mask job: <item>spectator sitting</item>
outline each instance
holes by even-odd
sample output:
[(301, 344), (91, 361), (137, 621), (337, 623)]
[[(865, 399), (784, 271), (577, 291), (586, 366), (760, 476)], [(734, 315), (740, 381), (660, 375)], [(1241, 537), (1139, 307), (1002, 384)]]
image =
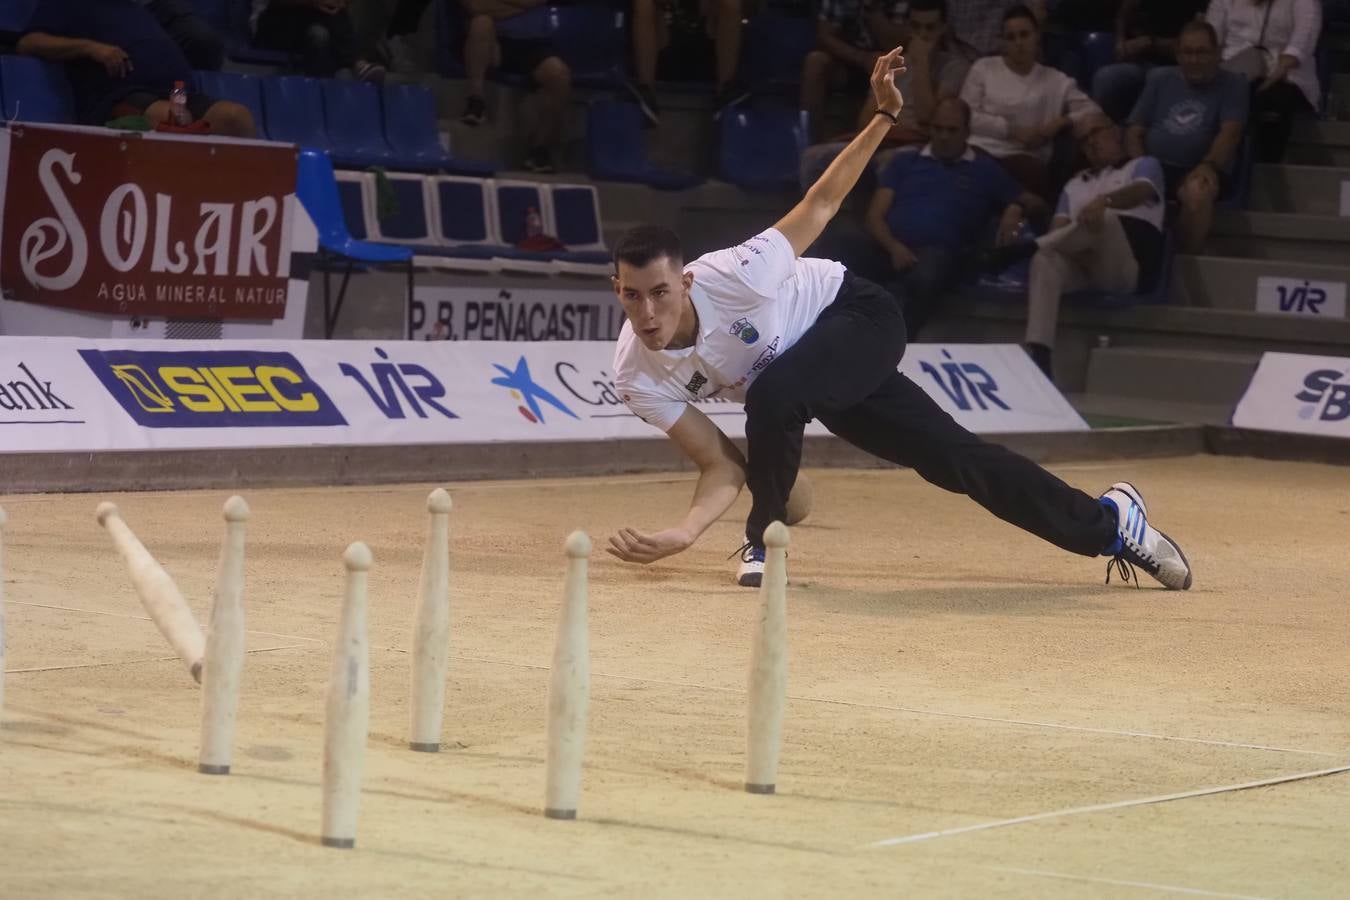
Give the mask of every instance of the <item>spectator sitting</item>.
[(710, 69), (714, 73), (717, 91), (714, 101), (714, 120), (720, 119), (722, 112), (749, 99), (749, 90), (736, 79), (741, 44), (742, 0), (634, 0), (631, 29), (635, 79), (629, 85), (644, 115), (653, 126), (660, 123), (660, 110), (654, 88), (659, 67), (663, 80), (682, 81), (704, 81)]
[(1012, 240), (1025, 214), (1044, 213), (1044, 203), (1023, 188), (993, 160), (968, 146), (971, 110), (957, 96), (939, 99), (933, 113), (930, 142), (920, 150), (898, 153), (882, 173), (866, 215), (866, 229), (888, 254), (895, 279), (889, 287), (904, 303), (904, 313), (910, 340), (914, 340), (938, 303), (956, 286), (967, 267), (968, 250), (983, 238), (993, 214), (1002, 211), (996, 239), (1001, 243)]
[(1266, 163), (1280, 163), (1289, 138), (1294, 114), (1315, 112), (1320, 104), (1320, 90), (1315, 55), (1323, 16), (1319, 0), (1212, 0), (1206, 17), (1217, 33), (1223, 68), (1246, 77), (1254, 89), (1250, 99), (1254, 161)]
[(1094, 76), (1092, 87), (1093, 98), (1114, 121), (1124, 122), (1143, 88), (1146, 76), (1153, 68), (1175, 64), (1177, 37), (1183, 25), (1203, 15), (1208, 0), (1122, 0), (1115, 24), (1115, 62), (1099, 69)]
[(1126, 158), (1118, 125), (1103, 116), (1090, 123), (1082, 142), (1090, 168), (1071, 180), (1063, 188), (1049, 232), (1033, 241), (1010, 243), (990, 254), (995, 269), (1032, 253), (1028, 289), (1028, 314), (1025, 338), (1027, 351), (1048, 377), (1053, 377), (1051, 364), (1060, 300), (1065, 291), (1096, 290), (1117, 294), (1131, 294), (1150, 289), (1155, 284), (1162, 263), (1165, 184), (1161, 164), (1151, 156)]
[(163, 28), (178, 45), (192, 67), (199, 70), (216, 71), (221, 69), (225, 56), (225, 43), (215, 29), (199, 15), (189, 0), (140, 0), (152, 13)]
[(1177, 226), (1179, 249), (1185, 253), (1199, 253), (1211, 226), (1214, 203), (1229, 176), (1242, 135), (1248, 111), (1248, 89), (1242, 77), (1220, 69), (1217, 40), (1213, 27), (1204, 21), (1193, 21), (1184, 26), (1178, 40), (1178, 66), (1159, 69), (1149, 75), (1144, 91), (1129, 118), (1126, 146), (1129, 157), (1153, 156), (1162, 163), (1169, 198), (1175, 197), (1181, 203)]
[(808, 113), (812, 142), (818, 142), (824, 134), (824, 117), (826, 97), (831, 87), (845, 89), (850, 97), (864, 92), (881, 48), (890, 48), (904, 43), (907, 37), (901, 23), (907, 6), (904, 0), (821, 0), (817, 29), (818, 47), (807, 54), (803, 62), (800, 107)]
[(1000, 53), (1003, 48), (1003, 16), (1012, 9), (1020, 6), (1030, 10), (1038, 26), (1046, 20), (1046, 0), (950, 0), (950, 27), (956, 38), (966, 45), (975, 56), (982, 57)]
[(1051, 190), (1049, 165), (1056, 136), (1074, 120), (1099, 110), (1068, 75), (1037, 63), (1040, 46), (1040, 30), (1033, 12), (1020, 4), (1009, 9), (1003, 16), (1004, 55), (979, 59), (972, 66), (960, 94), (973, 110), (971, 143), (995, 157), (1022, 184), (1042, 198), (1049, 198)]
[(535, 122), (529, 137), (530, 144), (524, 163), (526, 170), (537, 173), (555, 172), (553, 156), (561, 148), (571, 95), (571, 69), (558, 55), (551, 41), (546, 39), (498, 38), (496, 22), (542, 5), (545, 0), (460, 0), (469, 17), (464, 57), (470, 92), (460, 121), (473, 127), (485, 121), (487, 110), (484, 95), (488, 68), (494, 65), (504, 71), (528, 76), (536, 89)]
[[(182, 51), (146, 7), (135, 0), (38, 0), (25, 34), (16, 45), (20, 53), (63, 62), (72, 87), (77, 116), (82, 123), (98, 126), (120, 116), (141, 114), (154, 126), (170, 121), (169, 94), (178, 80), (190, 85), (194, 71)], [(255, 123), (246, 107), (195, 93), (188, 97), (189, 114), (208, 123), (213, 132), (227, 136), (254, 137)]]
[(300, 55), (302, 72), (313, 77), (328, 77), (343, 69), (350, 69), (359, 80), (382, 82), (386, 73), (383, 66), (358, 56), (355, 31), (348, 9), (348, 0), (253, 0), (250, 21), (256, 42), (262, 47)]

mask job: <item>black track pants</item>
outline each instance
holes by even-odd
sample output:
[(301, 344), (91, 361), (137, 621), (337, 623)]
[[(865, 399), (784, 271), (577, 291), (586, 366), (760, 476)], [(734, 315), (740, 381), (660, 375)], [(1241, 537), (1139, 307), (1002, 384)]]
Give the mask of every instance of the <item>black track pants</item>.
[(754, 498), (745, 534), (750, 542), (761, 545), (764, 527), (785, 517), (786, 502), (800, 466), (804, 426), (816, 418), (835, 435), (882, 459), (912, 468), (924, 479), (944, 489), (967, 495), (998, 517), (1071, 552), (1094, 557), (1115, 540), (1116, 522), (1098, 500), (1060, 480), (1033, 462), (1001, 446), (985, 442), (956, 423), (921, 388), (895, 370), (906, 345), (906, 328), (899, 304), (885, 289), (848, 273), (836, 299), (795, 345), (768, 366), (747, 393), (748, 485)]

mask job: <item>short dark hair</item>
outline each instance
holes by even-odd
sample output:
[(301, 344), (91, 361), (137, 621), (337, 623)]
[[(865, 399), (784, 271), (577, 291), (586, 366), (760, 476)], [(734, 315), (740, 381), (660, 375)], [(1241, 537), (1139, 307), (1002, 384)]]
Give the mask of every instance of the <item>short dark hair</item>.
[(908, 8), (908, 13), (921, 12), (929, 12), (934, 11), (938, 12), (942, 21), (946, 22), (948, 18), (947, 5), (946, 0), (910, 0)]
[(683, 266), (684, 256), (680, 238), (671, 228), (658, 225), (640, 225), (626, 231), (615, 244), (613, 252), (613, 259), (616, 272), (621, 261), (637, 268), (645, 267), (657, 259), (668, 258), (677, 266)]
[(1036, 30), (1040, 31), (1040, 23), (1033, 12), (1028, 6), (1019, 3), (1008, 8), (1002, 17), (1001, 23), (1005, 25), (1010, 21), (1020, 18), (1024, 18), (1030, 21)]
[(1219, 45), (1219, 41), (1216, 29), (1210, 22), (1201, 19), (1187, 21), (1182, 27), (1178, 35), (1178, 41), (1187, 34), (1197, 32), (1204, 33), (1208, 38), (1212, 47), (1217, 49)]
[(964, 125), (967, 129), (971, 126), (972, 112), (970, 105), (964, 100), (958, 96), (952, 95), (944, 95), (937, 100), (932, 109), (934, 114), (940, 109), (946, 106), (954, 106), (961, 112), (963, 119)]

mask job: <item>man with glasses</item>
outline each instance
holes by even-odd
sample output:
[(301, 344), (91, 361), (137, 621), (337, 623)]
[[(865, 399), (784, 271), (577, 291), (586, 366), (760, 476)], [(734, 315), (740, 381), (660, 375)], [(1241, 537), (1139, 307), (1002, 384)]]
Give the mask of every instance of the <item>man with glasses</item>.
[(1195, 21), (1184, 26), (1178, 38), (1177, 51), (1178, 66), (1159, 69), (1149, 76), (1145, 89), (1130, 116), (1125, 148), (1131, 159), (1151, 155), (1161, 161), (1169, 194), (1181, 203), (1177, 226), (1179, 249), (1186, 253), (1200, 253), (1212, 223), (1214, 204), (1231, 172), (1248, 115), (1248, 88), (1244, 77), (1220, 69), (1219, 46), (1215, 30), (1207, 22)]

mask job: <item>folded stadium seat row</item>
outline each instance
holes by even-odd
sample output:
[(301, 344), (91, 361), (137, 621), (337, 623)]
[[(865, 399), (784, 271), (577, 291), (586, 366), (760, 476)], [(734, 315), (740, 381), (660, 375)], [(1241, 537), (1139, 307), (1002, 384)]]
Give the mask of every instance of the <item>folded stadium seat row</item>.
[[(349, 171), (335, 175), (348, 230), (355, 239), (395, 244), (412, 249), (419, 267), (498, 272), (604, 275), (611, 271), (610, 255), (603, 238), (597, 192), (592, 185), (546, 184), (511, 180), (391, 173), (387, 177), (395, 211), (380, 216), (375, 174)], [(515, 246), (526, 237), (529, 210), (536, 210), (543, 234), (556, 237), (566, 250), (528, 251)]]
[(249, 75), (215, 72), (198, 72), (198, 89), (211, 95), (241, 103), (252, 110), (261, 134), (271, 139), (295, 143), (327, 153), (338, 166), (363, 168), (376, 166), (415, 171), (487, 175), (494, 171), (490, 164), (456, 157), (442, 147), (438, 133), (435, 95), (421, 85), (390, 84), (380, 88), (367, 82), (287, 76), (261, 78)]

